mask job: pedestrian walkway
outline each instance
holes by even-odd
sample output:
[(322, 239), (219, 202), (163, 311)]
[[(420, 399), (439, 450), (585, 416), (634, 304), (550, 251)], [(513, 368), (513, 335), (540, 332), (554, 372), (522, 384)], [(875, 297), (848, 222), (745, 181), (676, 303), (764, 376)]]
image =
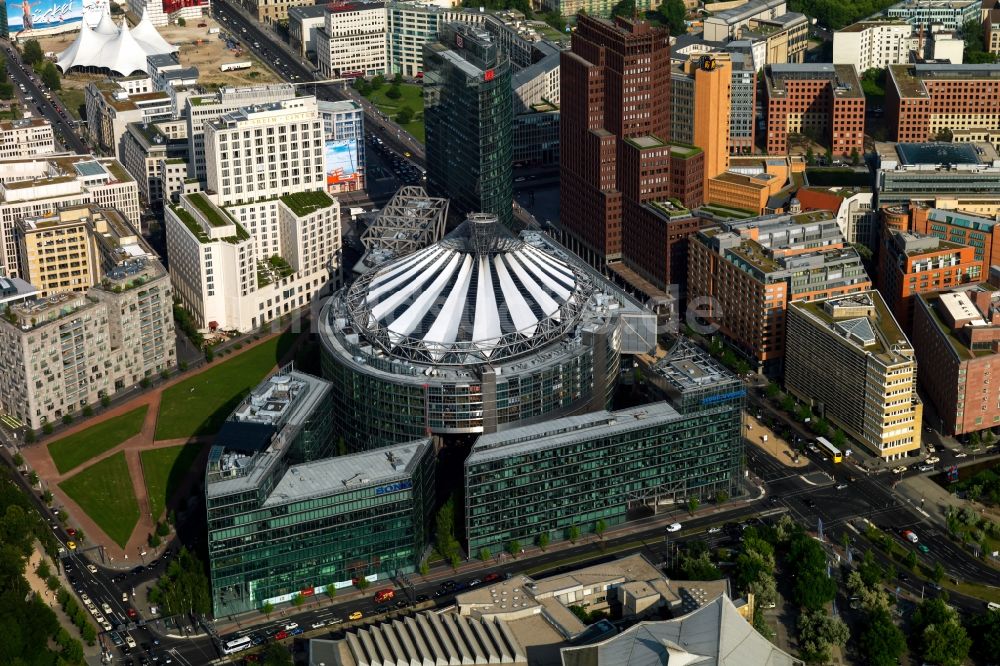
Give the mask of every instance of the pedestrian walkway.
[[(26, 461), (45, 483), (54, 496), (53, 506), (61, 506), (70, 516), (73, 526), (82, 530), (90, 544), (103, 546), (105, 557), (104, 565), (116, 568), (129, 568), (135, 565), (136, 557), (147, 549), (147, 536), (154, 532), (156, 523), (162, 516), (152, 516), (145, 478), (141, 462), (141, 452), (192, 443), (209, 444), (213, 438), (209, 436), (164, 440), (155, 440), (156, 424), (163, 392), (172, 386), (204, 372), (234, 356), (218, 357), (214, 361), (189, 372), (179, 374), (154, 389), (105, 411), (96, 417), (79, 423), (61, 432), (59, 439), (87, 429), (97, 424), (122, 415), (145, 405), (148, 409), (140, 432), (116, 446), (63, 473), (59, 473), (47, 447), (55, 439), (22, 448), (21, 452)], [(115, 543), (84, 510), (59, 487), (60, 483), (97, 463), (119, 453), (124, 453), (135, 497), (139, 507), (139, 519), (124, 548)], [(278, 331), (254, 341), (246, 342), (239, 353), (244, 353), (282, 333)], [(273, 367), (272, 371), (295, 355), (301, 336), (278, 365)], [(176, 495), (181, 496), (193, 485), (189, 477)], [(206, 454), (204, 450), (198, 460), (204, 462)]]

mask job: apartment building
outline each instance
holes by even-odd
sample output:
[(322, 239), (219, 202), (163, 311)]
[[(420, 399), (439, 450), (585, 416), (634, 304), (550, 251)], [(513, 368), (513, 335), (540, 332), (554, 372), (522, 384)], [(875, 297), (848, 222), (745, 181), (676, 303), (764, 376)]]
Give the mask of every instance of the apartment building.
[(788, 138), (790, 134), (800, 134), (811, 137), (830, 147), (834, 155), (847, 156), (854, 152), (861, 155), (864, 150), (865, 97), (854, 66), (819, 63), (770, 65), (764, 69), (765, 81), (764, 85), (767, 135), (766, 147), (769, 154), (785, 154), (788, 150)]
[(750, 0), (745, 3), (734, 8), (721, 11), (705, 18), (704, 23), (704, 40), (714, 42), (724, 42), (734, 39), (738, 39), (742, 30), (749, 27), (753, 21), (773, 19), (787, 13), (787, 0)]
[(912, 330), (913, 312), (916, 295), (945, 290), (968, 283), (977, 282), (981, 279), (982, 261), (975, 258), (975, 247), (945, 240), (935, 236), (887, 228), (882, 234), (877, 279), (879, 291), (901, 327), (907, 332)]
[(827, 211), (797, 212), (722, 223), (702, 229), (688, 239), (688, 300), (702, 299), (698, 314), (718, 326), (720, 331), (757, 369), (771, 376), (780, 376), (785, 347), (785, 313), (788, 303), (797, 300), (815, 300), (865, 291), (872, 286), (856, 250), (846, 246), (834, 216)]
[(909, 143), (932, 141), (946, 130), (993, 129), (1000, 127), (1000, 68), (990, 64), (927, 64), (895, 64), (888, 68), (885, 103), (888, 127), (894, 128), (896, 141)]
[(17, 220), (47, 216), (60, 207), (91, 204), (120, 211), (131, 224), (137, 227), (141, 224), (137, 184), (116, 160), (76, 155), (59, 154), (31, 160), (9, 160), (0, 163), (0, 263), (6, 275), (21, 277), (16, 228)]
[[(612, 0), (542, 0), (540, 4), (544, 11), (557, 13), (564, 17), (571, 17), (582, 12), (594, 17), (610, 17), (612, 11), (617, 3)], [(658, 6), (654, 0), (637, 0), (635, 5), (637, 14), (655, 10)]]
[(54, 293), (69, 291), (85, 291), (98, 282), (100, 270), (89, 208), (85, 207), (61, 209), (44, 216), (19, 220), (15, 229), (18, 244), (19, 274), (26, 280), (38, 288), (40, 296), (44, 297)]
[(913, 27), (910, 23), (903, 21), (862, 21), (845, 27), (834, 32), (833, 41), (833, 64), (853, 65), (856, 71), (861, 73), (874, 68), (883, 69), (890, 65), (908, 62), (910, 51), (916, 47), (916, 39), (912, 38)]
[(942, 240), (965, 246), (970, 246), (973, 250), (973, 259), (979, 267), (977, 275), (981, 278), (989, 275), (991, 267), (1000, 263), (1000, 222), (995, 218), (987, 218), (957, 211), (914, 205), (909, 208), (909, 230), (917, 233), (934, 236)]
[(168, 199), (175, 190), (165, 186), (165, 173), (171, 165), (177, 167), (183, 165), (186, 178), (189, 149), (185, 121), (179, 120), (154, 123), (130, 123), (121, 143), (122, 163), (125, 168), (136, 180), (141, 198), (151, 207), (157, 210), (161, 210), (164, 199)]
[(87, 118), (87, 131), (92, 139), (100, 148), (113, 154), (117, 159), (121, 160), (121, 141), (130, 123), (147, 123), (176, 118), (177, 110), (169, 94), (165, 91), (153, 90), (151, 80), (147, 77), (138, 77), (138, 81), (144, 85), (131, 88), (131, 92), (119, 82), (111, 81), (92, 82), (84, 89)]
[(326, 9), (326, 4), (308, 4), (288, 8), (288, 18), (289, 42), (292, 47), (297, 49), (302, 57), (312, 60), (316, 60), (316, 31), (325, 25)]
[(913, 348), (877, 291), (871, 291), (809, 302), (796, 300), (788, 305), (784, 383), (785, 389), (798, 399), (812, 405), (818, 414), (875, 455), (885, 460), (895, 460), (907, 456), (910, 451), (919, 450), (923, 407), (917, 395), (917, 364)]
[[(99, 213), (110, 225), (96, 235), (103, 272), (101, 280), (86, 292), (64, 292), (10, 306), (0, 321), (0, 339), (6, 351), (0, 358), (0, 407), (6, 415), (35, 430), (68, 414), (73, 414), (109, 395), (134, 387), (140, 380), (177, 364), (169, 276), (135, 232), (111, 210)], [(122, 224), (130, 230), (119, 236), (113, 227)]]
[(994, 286), (986, 283), (959, 289), (919, 295), (915, 298), (913, 333), (913, 344), (920, 369), (920, 385), (933, 406), (940, 420), (934, 424), (947, 436), (960, 436), (1000, 425), (1000, 382), (992, 384), (992, 371), (1000, 358), (1000, 296)]
[(875, 175), (876, 196), (879, 208), (899, 206), (908, 207), (912, 202), (933, 208), (957, 210), (988, 218), (1000, 214), (1000, 155), (991, 143), (944, 142), (910, 143), (890, 143), (876, 142), (875, 147), (878, 163)]
[(388, 72), (387, 23), (387, 13), (385, 1), (357, 0), (328, 6), (324, 27), (316, 31), (315, 39), (319, 70), (323, 76), (329, 78), (370, 77)]
[(242, 0), (242, 4), (256, 19), (260, 24), (275, 24), (289, 20), (289, 9), (311, 5), (313, 0)]
[(985, 13), (983, 20), (983, 28), (984, 50), (993, 54), (1000, 54), (1000, 9), (992, 9)]
[(52, 127), (49, 122), (41, 118), (24, 118), (0, 122), (0, 159), (29, 157), (54, 153), (56, 149)]
[(317, 104), (313, 96), (239, 109), (205, 125), (207, 191), (180, 195), (178, 205), (166, 208), (166, 233), (171, 275), (178, 297), (203, 328), (248, 331), (309, 303), (314, 296), (337, 285), (339, 278), (340, 223), (338, 206), (324, 191), (326, 184), (323, 150), (325, 141)]
[(918, 1), (908, 0), (903, 1), (884, 10), (884, 14), (889, 20), (904, 21), (917, 28), (922, 26), (929, 31), (932, 25), (939, 24), (949, 30), (961, 30), (965, 23), (971, 20), (979, 20), (982, 0), (924, 0)]
[(204, 121), (214, 120), (232, 111), (256, 105), (265, 105), (296, 97), (295, 87), (287, 83), (235, 87), (225, 86), (215, 92), (191, 97), (186, 101), (184, 115), (187, 125), (189, 176), (204, 183), (206, 174), (205, 143)]

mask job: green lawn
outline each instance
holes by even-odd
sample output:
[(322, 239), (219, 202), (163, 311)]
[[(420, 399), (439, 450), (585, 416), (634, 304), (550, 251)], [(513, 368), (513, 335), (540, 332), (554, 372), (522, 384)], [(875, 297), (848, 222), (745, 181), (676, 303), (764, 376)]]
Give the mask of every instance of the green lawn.
[(89, 467), (59, 484), (62, 489), (120, 546), (125, 546), (139, 518), (139, 509), (133, 490), (124, 453), (120, 452)]
[(146, 488), (152, 515), (155, 521), (160, 518), (168, 501), (176, 492), (181, 483), (188, 474), (201, 449), (200, 445), (193, 443), (140, 452)]
[(243, 398), (264, 378), (291, 347), (297, 334), (287, 332), (268, 340), (243, 353), (238, 353), (206, 371), (191, 377), (165, 390), (162, 395), (155, 432), (155, 440), (186, 438), (198, 435), (214, 434)]
[(71, 115), (76, 119), (83, 119), (82, 114), (85, 114), (85, 95), (83, 90), (72, 88), (64, 88), (54, 93), (61, 101)]
[(97, 424), (77, 433), (48, 444), (48, 450), (60, 473), (65, 473), (86, 461), (120, 444), (131, 437), (139, 433), (148, 409), (147, 404), (122, 415)]
[(400, 84), (401, 98), (393, 100), (385, 96), (391, 87), (391, 83), (385, 83), (376, 91), (370, 92), (366, 97), (382, 111), (394, 120), (399, 110), (407, 105), (414, 113), (414, 120), (401, 126), (423, 144), (425, 139), (423, 120), (423, 109), (422, 86), (414, 84)]

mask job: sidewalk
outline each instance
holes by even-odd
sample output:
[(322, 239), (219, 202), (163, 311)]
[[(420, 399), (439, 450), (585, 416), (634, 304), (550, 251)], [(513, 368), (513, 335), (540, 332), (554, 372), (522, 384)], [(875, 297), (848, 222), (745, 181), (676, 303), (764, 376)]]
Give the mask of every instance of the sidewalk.
[[(234, 357), (217, 355), (213, 362), (204, 364), (195, 369), (177, 374), (141, 395), (112, 407), (93, 418), (77, 423), (61, 432), (59, 437), (29, 446), (22, 446), (20, 450), (26, 462), (39, 476), (54, 496), (53, 506), (65, 510), (71, 518), (71, 525), (81, 529), (87, 537), (89, 545), (101, 545), (108, 559), (101, 564), (109, 568), (127, 569), (138, 565), (137, 556), (147, 549), (147, 535), (154, 532), (156, 522), (162, 516), (152, 516), (141, 461), (141, 453), (148, 450), (172, 447), (189, 443), (209, 444), (213, 438), (206, 436), (167, 440), (155, 440), (155, 429), (163, 392), (173, 386), (209, 370)], [(122, 547), (112, 540), (84, 510), (60, 488), (60, 483), (99, 462), (118, 453), (124, 453), (132, 483), (132, 489), (140, 511), (139, 518), (126, 545)], [(59, 473), (48, 449), (50, 443), (131, 411), (144, 405), (148, 407), (143, 425), (139, 433), (110, 449), (63, 473)], [(255, 340), (244, 341), (240, 353), (244, 353), (284, 333), (283, 328)], [(304, 337), (300, 335), (283, 360), (272, 367), (272, 371), (294, 356)], [(190, 484), (190, 478), (178, 492), (179, 496)], [(199, 459), (203, 461), (207, 453), (203, 452)]]

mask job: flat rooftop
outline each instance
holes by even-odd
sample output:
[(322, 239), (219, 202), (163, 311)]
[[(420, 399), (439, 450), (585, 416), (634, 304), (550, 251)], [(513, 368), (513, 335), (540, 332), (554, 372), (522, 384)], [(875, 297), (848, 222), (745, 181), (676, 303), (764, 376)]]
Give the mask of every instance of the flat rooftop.
[[(892, 351), (896, 349), (912, 351), (912, 347), (880, 295), (875, 289), (866, 292), (858, 293), (820, 301), (794, 301), (788, 306), (807, 313), (843, 338), (849, 341), (855, 346), (880, 358), (889, 363), (913, 359)], [(869, 308), (872, 314), (863, 316), (838, 313), (837, 308), (845, 308), (847, 312), (854, 308)]]
[(553, 419), (536, 424), (523, 426), (500, 432), (481, 435), (474, 444), (465, 464), (479, 463), (537, 451), (561, 447), (585, 439), (603, 437), (613, 437), (631, 431), (664, 425), (684, 417), (667, 402), (658, 402), (613, 412), (603, 410), (587, 414)]
[(739, 380), (727, 369), (715, 360), (706, 352), (689, 339), (681, 336), (669, 351), (654, 367), (655, 372), (671, 388), (679, 394), (700, 390), (713, 385), (730, 384), (739, 384)]
[(769, 89), (772, 94), (779, 96), (786, 94), (785, 85), (786, 81), (801, 80), (807, 81), (824, 80), (830, 81), (837, 98), (863, 98), (864, 94), (856, 72), (852, 65), (847, 65), (824, 63), (786, 63), (768, 65), (765, 69), (765, 77)]
[(371, 451), (349, 455), (333, 457), (313, 462), (296, 465), (288, 469), (265, 501), (263, 506), (273, 506), (318, 496), (323, 496), (354, 491), (360, 488), (375, 486), (376, 495), (394, 492), (412, 487), (410, 479), (418, 462), (431, 444), (428, 438)]
[(902, 163), (907, 165), (926, 164), (979, 164), (981, 161), (973, 144), (967, 143), (928, 142), (924, 143), (897, 143), (897, 152)]
[(868, 29), (879, 27), (904, 27), (908, 29), (912, 29), (910, 23), (903, 21), (896, 21), (892, 20), (878, 21), (869, 20), (855, 23), (836, 31), (839, 33), (853, 33), (862, 32)]
[(928, 93), (924, 81), (964, 81), (983, 80), (1000, 81), (1000, 67), (990, 64), (909, 63), (888, 65), (890, 81), (895, 85), (900, 97), (905, 98), (926, 97)]

